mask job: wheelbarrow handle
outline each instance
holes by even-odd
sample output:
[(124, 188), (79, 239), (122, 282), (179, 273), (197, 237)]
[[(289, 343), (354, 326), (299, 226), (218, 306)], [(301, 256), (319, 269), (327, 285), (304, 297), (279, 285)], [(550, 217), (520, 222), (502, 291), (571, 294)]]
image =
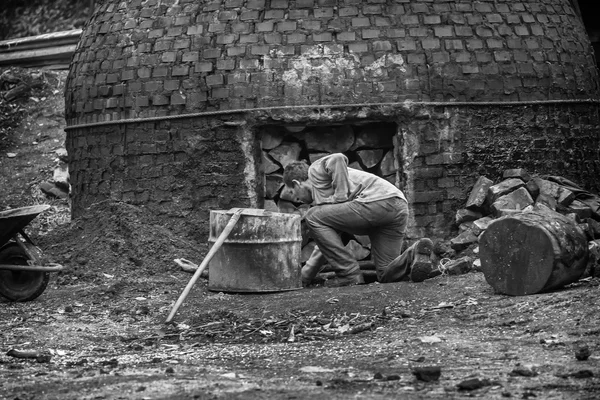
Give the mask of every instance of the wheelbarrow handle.
[(4, 264), (0, 264), (0, 270), (26, 271), (49, 272), (58, 272), (63, 270), (64, 268), (62, 265), (54, 263), (50, 263), (47, 265), (20, 265)]

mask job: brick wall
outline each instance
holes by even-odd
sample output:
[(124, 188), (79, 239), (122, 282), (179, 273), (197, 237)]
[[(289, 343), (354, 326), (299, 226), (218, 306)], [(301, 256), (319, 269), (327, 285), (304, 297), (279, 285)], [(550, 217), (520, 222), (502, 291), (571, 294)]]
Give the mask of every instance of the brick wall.
[[(598, 108), (596, 104), (535, 104), (539, 101), (598, 98), (598, 74), (585, 30), (567, 0), (473, 1), (391, 0), (302, 0), (128, 1), (104, 0), (98, 7), (83, 33), (72, 62), (65, 93), (68, 125), (100, 124), (67, 130), (71, 175), (74, 182), (73, 212), (76, 217), (89, 204), (107, 198), (148, 205), (164, 215), (169, 223), (193, 234), (196, 229), (203, 235), (209, 209), (260, 206), (261, 178), (256, 133), (261, 125), (295, 123), (326, 124), (348, 121), (391, 121), (397, 125), (397, 156), (403, 165), (397, 180), (413, 202), (412, 227), (416, 233), (449, 231), (454, 210), (461, 204), (478, 173), (498, 175), (504, 167), (525, 167), (533, 172), (561, 174), (594, 189), (599, 189)], [(411, 102), (526, 102), (509, 107), (415, 105)], [(160, 120), (192, 113), (209, 113), (195, 118)], [(102, 123), (139, 118), (135, 123), (106, 125)], [(238, 114), (210, 115), (240, 109), (251, 110)], [(396, 103), (389, 106), (369, 106), (364, 103)]]

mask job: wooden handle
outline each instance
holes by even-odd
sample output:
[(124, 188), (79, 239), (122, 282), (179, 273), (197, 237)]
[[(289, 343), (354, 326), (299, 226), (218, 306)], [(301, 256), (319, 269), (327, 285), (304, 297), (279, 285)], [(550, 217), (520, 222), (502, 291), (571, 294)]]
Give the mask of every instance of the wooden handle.
[(200, 265), (195, 272), (177, 301), (170, 313), (165, 322), (167, 323), (171, 321), (179, 308), (200, 276), (203, 270), (205, 269), (209, 262), (222, 245), (231, 232), (240, 217), (243, 210), (242, 208), (236, 210), (220, 235)]

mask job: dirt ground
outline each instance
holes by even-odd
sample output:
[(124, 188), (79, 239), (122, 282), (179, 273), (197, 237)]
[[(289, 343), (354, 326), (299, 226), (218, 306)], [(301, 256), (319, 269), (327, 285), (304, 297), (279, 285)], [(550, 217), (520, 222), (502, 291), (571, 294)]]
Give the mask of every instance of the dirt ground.
[[(46, 199), (36, 186), (52, 176), (57, 150), (64, 146), (61, 73), (46, 76), (44, 86), (21, 101), (24, 119), (0, 145), (0, 210), (45, 202), (53, 207), (30, 224), (28, 231), (50, 259), (67, 267), (64, 271), (52, 274), (50, 285), (38, 299), (23, 304), (0, 300), (0, 399), (326, 399), (364, 398), (437, 399), (485, 398), (600, 399), (600, 279), (586, 279), (550, 293), (513, 297), (495, 294), (479, 271), (457, 276), (444, 275), (419, 283), (374, 284), (342, 288), (314, 288), (276, 293), (252, 294), (219, 293), (208, 291), (206, 280), (200, 279), (170, 325), (164, 321), (192, 275), (182, 271), (172, 260), (181, 257), (198, 263), (204, 258), (203, 246), (176, 236), (158, 224), (142, 209), (122, 203), (104, 203), (91, 208), (85, 219), (68, 221), (68, 200)], [(30, 358), (16, 358), (14, 350), (30, 352)]]

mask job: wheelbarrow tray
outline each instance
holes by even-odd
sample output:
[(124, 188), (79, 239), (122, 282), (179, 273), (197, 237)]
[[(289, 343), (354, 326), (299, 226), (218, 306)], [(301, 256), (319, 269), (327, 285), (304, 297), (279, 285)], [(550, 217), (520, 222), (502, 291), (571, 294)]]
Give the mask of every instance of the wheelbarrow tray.
[(18, 233), (24, 229), (27, 225), (41, 213), (50, 208), (50, 205), (37, 205), (19, 208), (18, 208), (0, 212), (0, 248)]

